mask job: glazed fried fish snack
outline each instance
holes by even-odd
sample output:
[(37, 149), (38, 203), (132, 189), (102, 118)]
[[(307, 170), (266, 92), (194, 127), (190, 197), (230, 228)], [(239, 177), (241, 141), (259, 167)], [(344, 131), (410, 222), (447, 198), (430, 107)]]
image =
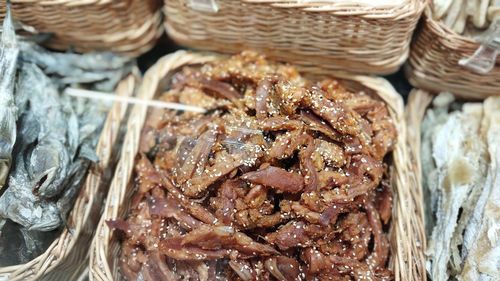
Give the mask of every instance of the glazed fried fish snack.
[(315, 83), (306, 80), (291, 66), (271, 63), (256, 53), (245, 52), (227, 59), (223, 59), (198, 67), (186, 67), (173, 77), (168, 91), (161, 95), (161, 100), (199, 106), (206, 109), (207, 113), (176, 112), (153, 108), (144, 127), (136, 169), (136, 193), (132, 200), (128, 219), (108, 221), (109, 226), (122, 232), (121, 273), (129, 280), (333, 280), (390, 280), (394, 277), (388, 268), (389, 244), (385, 230), (391, 219), (392, 194), (385, 157), (393, 149), (396, 131), (384, 103), (365, 94), (348, 92), (336, 79)]

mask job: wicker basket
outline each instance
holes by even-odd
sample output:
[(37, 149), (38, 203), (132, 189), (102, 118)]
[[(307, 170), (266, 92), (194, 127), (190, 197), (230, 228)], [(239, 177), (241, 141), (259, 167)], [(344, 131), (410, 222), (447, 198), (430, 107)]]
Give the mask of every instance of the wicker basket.
[[(415, 192), (408, 183), (409, 170), (411, 167), (406, 146), (406, 128), (403, 118), (403, 103), (401, 98), (385, 79), (362, 76), (356, 76), (339, 73), (334, 75), (344, 80), (346, 86), (358, 90), (362, 89), (379, 97), (385, 101), (399, 133), (397, 145), (393, 153), (392, 177), (395, 197), (394, 213), (390, 231), (392, 258), (390, 264), (396, 275), (396, 280), (423, 280), (425, 276), (424, 259), (423, 255), (424, 231), (422, 224), (422, 216), (415, 214)], [(134, 192), (133, 175), (136, 154), (138, 150), (142, 129), (147, 113), (147, 106), (138, 106), (133, 109), (128, 125), (128, 129), (116, 175), (111, 183), (110, 192), (96, 235), (93, 241), (90, 256), (90, 280), (110, 281), (119, 279), (118, 266), (118, 258), (120, 247), (119, 242), (112, 237), (112, 232), (105, 224), (106, 220), (126, 217), (128, 211), (130, 199)], [(148, 70), (145, 76), (139, 92), (140, 98), (145, 99), (153, 99), (169, 77), (178, 70), (181, 66), (200, 63), (212, 60), (216, 57), (178, 51), (159, 60), (157, 64)]]
[[(120, 125), (127, 109), (127, 105), (123, 103), (115, 103), (109, 112), (98, 143), (96, 153), (101, 161), (91, 169), (69, 216), (67, 225), (61, 234), (42, 255), (25, 264), (0, 268), (0, 280), (20, 281), (31, 280), (45, 280), (49, 281), (60, 280), (76, 280), (84, 271), (87, 265), (89, 245), (99, 218), (103, 200), (106, 194), (106, 188), (112, 176), (112, 166), (116, 159), (114, 144), (119, 135)], [(133, 94), (137, 78), (131, 75), (118, 84), (117, 95), (128, 96)]]
[(192, 9), (185, 0), (165, 0), (166, 28), (169, 35), (179, 44), (198, 49), (232, 53), (245, 49), (254, 49), (274, 59), (292, 62), (308, 72), (328, 74), (332, 70), (348, 69), (358, 73), (388, 74), (396, 71), (408, 57), (411, 36), (427, 0), (404, 0), (401, 5), (382, 8), (372, 8), (356, 6), (344, 6), (340, 7), (320, 1), (280, 0), (215, 0), (218, 6), (218, 12), (205, 12)]
[[(11, 0), (11, 4), (13, 16), (32, 31), (44, 33), (54, 33), (46, 45), (52, 48), (61, 50), (72, 49), (78, 52), (99, 51), (107, 50), (133, 56), (137, 56), (151, 49), (163, 32), (161, 10), (158, 0), (30, 0)], [(0, 0), (0, 17), (5, 7), (6, 0)]]
[(413, 86), (433, 92), (449, 91), (461, 97), (472, 99), (483, 99), (490, 95), (500, 95), (500, 56), (497, 58), (496, 65), (492, 71), (485, 75), (475, 73), (458, 64), (458, 60), (469, 57), (479, 48), (479, 44), (472, 39), (457, 34), (440, 21), (436, 21), (431, 18), (430, 9), (426, 9), (422, 24), (412, 44), (409, 62), (406, 67), (406, 71), (407, 77)]

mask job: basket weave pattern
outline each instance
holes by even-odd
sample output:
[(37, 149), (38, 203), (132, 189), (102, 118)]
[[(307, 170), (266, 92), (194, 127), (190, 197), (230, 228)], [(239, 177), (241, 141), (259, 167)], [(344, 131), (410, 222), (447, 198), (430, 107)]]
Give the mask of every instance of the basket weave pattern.
[[(9, 267), (0, 267), (0, 280), (18, 281), (33, 280), (76, 280), (87, 266), (89, 244), (94, 233), (106, 191), (106, 182), (110, 177), (114, 154), (113, 148), (119, 134), (121, 123), (127, 109), (127, 105), (123, 103), (115, 103), (108, 114), (96, 149), (96, 153), (100, 160), (89, 172), (77, 198), (74, 206), (69, 215), (67, 224), (62, 233), (43, 254), (28, 263)], [(130, 75), (119, 84), (116, 91), (117, 95), (124, 96), (129, 96), (133, 94), (136, 82), (134, 77)]]
[(458, 64), (458, 60), (469, 57), (474, 54), (475, 50), (479, 48), (479, 44), (472, 39), (460, 35), (454, 32), (442, 23), (434, 20), (429, 16), (431, 11), (427, 10), (420, 28), (412, 45), (409, 61), (406, 67), (406, 71), (408, 79), (413, 86), (433, 92), (449, 91), (461, 97), (471, 99), (483, 99), (490, 95), (500, 95), (500, 56), (497, 58), (496, 65), (492, 71), (485, 75), (475, 73)]
[[(153, 47), (163, 30), (161, 23), (161, 14), (157, 0), (48, 0), (11, 0), (12, 13), (14, 17), (25, 25), (34, 28), (36, 32), (42, 32), (53, 33), (53, 37), (48, 41), (47, 46), (57, 49), (73, 49), (79, 52), (98, 51), (107, 50), (133, 56), (141, 54)], [(5, 0), (0, 0), (0, 16), (5, 8)]]
[[(401, 98), (387, 81), (383, 79), (364, 76), (355, 76), (336, 72), (335, 76), (356, 85), (358, 90), (362, 89), (377, 96), (385, 101), (399, 133), (395, 149), (392, 154), (393, 164), (391, 169), (394, 197), (393, 218), (391, 223), (390, 236), (392, 257), (390, 263), (397, 280), (425, 280), (425, 271), (423, 254), (424, 232), (422, 224), (422, 217), (416, 214), (416, 198), (417, 191), (410, 188), (408, 175), (411, 166), (406, 145), (406, 130), (403, 113), (403, 103)], [(135, 157), (138, 151), (142, 129), (147, 113), (147, 106), (136, 106), (132, 111), (128, 126), (120, 161), (110, 188), (108, 199), (92, 245), (90, 256), (90, 280), (111, 281), (120, 279), (118, 262), (120, 243), (113, 237), (112, 232), (105, 224), (106, 220), (126, 217), (131, 199), (135, 191), (133, 181), (134, 173)], [(178, 51), (159, 60), (156, 65), (149, 69), (145, 76), (139, 92), (139, 97), (143, 99), (152, 99), (157, 93), (162, 91), (164, 82), (183, 65), (196, 64), (212, 60), (216, 57), (193, 54), (182, 51)]]
[(411, 36), (425, 5), (426, 0), (406, 0), (399, 6), (380, 8), (356, 7), (348, 6), (338, 7), (323, 3), (303, 3), (306, 1), (290, 0), (285, 1), (273, 0), (216, 0), (219, 10), (215, 13), (198, 11), (190, 8), (185, 0), (165, 0), (164, 10), (166, 15), (165, 24), (168, 33), (175, 41), (186, 46), (206, 50), (234, 53), (249, 48), (262, 52), (275, 59), (292, 62), (308, 72), (327, 73), (331, 70), (348, 69), (353, 72), (384, 74), (396, 71), (408, 56)]

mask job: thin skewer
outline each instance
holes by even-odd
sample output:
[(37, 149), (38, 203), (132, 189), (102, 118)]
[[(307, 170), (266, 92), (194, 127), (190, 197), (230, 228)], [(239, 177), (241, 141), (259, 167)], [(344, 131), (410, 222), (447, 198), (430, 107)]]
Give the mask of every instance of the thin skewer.
[(154, 100), (146, 100), (138, 98), (132, 97), (124, 97), (102, 92), (93, 91), (73, 88), (65, 88), (65, 94), (75, 97), (94, 99), (123, 102), (133, 104), (137, 104), (155, 107), (165, 108), (183, 111), (189, 111), (203, 113), (207, 111), (200, 107), (182, 104), (176, 103), (166, 102)]

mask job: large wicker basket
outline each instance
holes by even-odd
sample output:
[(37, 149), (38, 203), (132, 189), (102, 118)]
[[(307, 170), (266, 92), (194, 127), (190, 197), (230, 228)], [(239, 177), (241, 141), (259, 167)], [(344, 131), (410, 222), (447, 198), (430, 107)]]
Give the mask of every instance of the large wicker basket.
[[(0, 267), (0, 280), (18, 281), (33, 280), (45, 280), (49, 281), (62, 280), (76, 280), (84, 271), (87, 265), (89, 245), (94, 234), (95, 228), (99, 220), (102, 203), (106, 195), (108, 185), (111, 179), (117, 156), (114, 147), (120, 132), (120, 126), (127, 109), (127, 104), (121, 103), (115, 103), (110, 110), (104, 125), (97, 147), (96, 152), (100, 160), (98, 164), (91, 168), (83, 185), (68, 219), (67, 225), (59, 236), (44, 253), (26, 264), (6, 267)], [(116, 90), (117, 95), (126, 97), (133, 95), (136, 82), (135, 76), (131, 75), (120, 82)]]
[(206, 12), (193, 9), (186, 0), (165, 0), (164, 11), (166, 15), (165, 24), (168, 34), (179, 44), (198, 49), (225, 52), (237, 52), (242, 49), (253, 49), (264, 53), (268, 56), (280, 60), (292, 62), (308, 72), (325, 72), (346, 69), (359, 73), (385, 74), (395, 72), (404, 62), (408, 56), (411, 37), (427, 0), (403, 0), (401, 4), (378, 8), (347, 5), (340, 7), (324, 1), (276, 0), (213, 0), (218, 6), (218, 12)]
[[(346, 86), (358, 90), (364, 90), (377, 96), (387, 103), (391, 115), (399, 133), (396, 147), (392, 155), (393, 163), (391, 171), (395, 197), (392, 222), (390, 234), (392, 257), (390, 264), (395, 273), (396, 280), (424, 280), (425, 272), (423, 256), (424, 230), (422, 226), (422, 215), (416, 212), (415, 191), (408, 178), (410, 166), (406, 144), (406, 128), (403, 118), (403, 103), (401, 98), (385, 79), (362, 76), (357, 76), (339, 73), (334, 75), (347, 82)], [(111, 184), (109, 196), (91, 248), (90, 269), (90, 280), (110, 281), (119, 279), (118, 260), (120, 245), (117, 240), (113, 239), (112, 232), (105, 224), (106, 220), (126, 217), (130, 200), (134, 192), (133, 171), (143, 125), (147, 114), (148, 108), (144, 106), (136, 106), (133, 110), (128, 125), (128, 129), (116, 175)], [(156, 65), (148, 70), (139, 91), (140, 99), (153, 99), (170, 76), (184, 65), (195, 64), (213, 60), (216, 57), (178, 51), (159, 60)]]
[(453, 31), (443, 23), (432, 19), (430, 9), (426, 9), (425, 15), (421, 25), (412, 44), (409, 62), (406, 67), (406, 71), (407, 77), (413, 86), (433, 92), (449, 91), (461, 97), (472, 99), (482, 99), (490, 95), (500, 95), (500, 55), (496, 61), (496, 65), (492, 71), (487, 74), (478, 74), (460, 65), (459, 60), (472, 56), (480, 45), (472, 39), (459, 35)]
[[(19, 20), (31, 32), (50, 33), (54, 34), (46, 44), (52, 48), (61, 50), (72, 49), (79, 52), (98, 51), (111, 51), (132, 56), (136, 56), (145, 52), (154, 46), (157, 40), (163, 32), (160, 7), (158, 0), (11, 0), (12, 13), (15, 19)], [(0, 18), (5, 8), (6, 0), (0, 0)]]

